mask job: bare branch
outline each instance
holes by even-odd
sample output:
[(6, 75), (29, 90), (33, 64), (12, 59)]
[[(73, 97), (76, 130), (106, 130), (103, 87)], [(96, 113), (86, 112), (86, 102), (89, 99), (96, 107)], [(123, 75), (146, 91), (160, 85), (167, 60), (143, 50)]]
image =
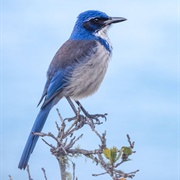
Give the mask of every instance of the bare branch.
[[(76, 111), (77, 116), (72, 118), (63, 119), (58, 109), (57, 110), (61, 123), (60, 127), (56, 121), (56, 127), (58, 131), (58, 135), (56, 136), (51, 133), (41, 133), (43, 132), (37, 133), (36, 132), (33, 134), (43, 137), (49, 137), (53, 138), (56, 142), (56, 146), (49, 143), (43, 139), (43, 140), (51, 149), (52, 154), (55, 156), (59, 163), (60, 170), (61, 174), (61, 179), (66, 179), (69, 173), (70, 172), (66, 172), (66, 169), (69, 164), (69, 160), (72, 164), (73, 170), (73, 180), (77, 180), (77, 177), (75, 177), (75, 165), (70, 158), (76, 157), (82, 155), (90, 159), (98, 165), (100, 164), (105, 171), (106, 172), (91, 174), (94, 176), (98, 176), (106, 174), (109, 174), (113, 180), (118, 180), (121, 178), (133, 178), (138, 171), (138, 170), (130, 173), (126, 173), (121, 170), (117, 169), (121, 164), (130, 160), (128, 157), (135, 151), (131, 151), (134, 147), (135, 142), (132, 142), (129, 135), (127, 135), (127, 139), (130, 147), (121, 147), (125, 150), (117, 150), (117, 148), (114, 148), (116, 153), (119, 153), (114, 161), (108, 161), (103, 154), (106, 147), (106, 131), (101, 134), (96, 129), (96, 125), (102, 124), (96, 117), (94, 122), (91, 118), (84, 116), (80, 114), (80, 107), (77, 112)], [(72, 135), (80, 129), (85, 125), (90, 127), (92, 131), (98, 138), (100, 142), (99, 146), (96, 149), (90, 150), (79, 148), (74, 148), (75, 144), (77, 143), (79, 139), (83, 137), (83, 133), (77, 137)], [(66, 122), (71, 123), (67, 129)], [(117, 161), (121, 158), (120, 162)]]
[(10, 174), (9, 177), (10, 179), (8, 180), (13, 180), (12, 176)]
[(60, 113), (58, 108), (56, 108), (58, 115), (62, 123), (64, 122), (64, 121)]
[(107, 172), (102, 172), (104, 173), (96, 174), (92, 174), (92, 176), (98, 176), (107, 174)]
[(31, 178), (29, 165), (28, 164), (26, 169), (28, 174), (28, 179), (30, 180), (34, 180)]
[(135, 142), (131, 142), (130, 136), (127, 134), (127, 138), (130, 145), (130, 148), (133, 149), (134, 147)]
[(46, 140), (42, 138), (43, 141), (49, 146), (53, 149), (55, 149), (55, 147), (51, 144), (49, 144)]
[(47, 180), (46, 172), (44, 168), (41, 168), (43, 172), (45, 180)]
[(138, 171), (139, 173), (139, 170), (134, 171), (129, 173), (127, 173), (123, 176), (126, 178), (133, 178)]

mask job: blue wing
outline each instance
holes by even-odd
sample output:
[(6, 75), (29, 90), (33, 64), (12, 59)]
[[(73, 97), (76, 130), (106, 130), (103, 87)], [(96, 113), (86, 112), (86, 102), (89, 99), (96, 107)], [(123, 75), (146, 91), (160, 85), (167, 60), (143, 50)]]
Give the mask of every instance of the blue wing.
[(68, 79), (75, 68), (75, 67), (79, 65), (79, 63), (82, 63), (89, 60), (92, 54), (96, 52), (97, 43), (95, 40), (89, 41), (81, 41), (77, 40), (77, 41), (68, 40), (57, 52), (54, 57), (49, 67), (47, 74), (47, 81), (44, 89), (43, 94), (38, 104), (39, 105), (45, 96), (45, 99), (42, 105), (42, 107), (43, 107), (51, 101), (56, 95), (62, 91), (64, 87), (68, 85)]
[(65, 79), (66, 75), (64, 75), (68, 73), (67, 70), (60, 70), (56, 72), (50, 82), (49, 86), (47, 87), (47, 91), (45, 95), (45, 99), (41, 108), (45, 106), (47, 104), (59, 93), (60, 93), (60, 92), (68, 83), (67, 79), (66, 78)]

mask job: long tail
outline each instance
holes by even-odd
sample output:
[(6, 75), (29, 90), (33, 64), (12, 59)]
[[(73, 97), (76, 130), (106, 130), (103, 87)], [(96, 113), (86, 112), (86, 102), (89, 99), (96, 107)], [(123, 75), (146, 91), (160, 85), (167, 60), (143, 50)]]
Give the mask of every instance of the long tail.
[(37, 142), (39, 136), (37, 136), (33, 135), (33, 132), (41, 132), (42, 129), (45, 123), (47, 118), (50, 111), (53, 106), (53, 102), (49, 102), (47, 105), (42, 108), (41, 109), (38, 115), (37, 116), (31, 131), (30, 133), (24, 149), (19, 163), (18, 168), (23, 169), (27, 168), (26, 167), (31, 154), (33, 151)]

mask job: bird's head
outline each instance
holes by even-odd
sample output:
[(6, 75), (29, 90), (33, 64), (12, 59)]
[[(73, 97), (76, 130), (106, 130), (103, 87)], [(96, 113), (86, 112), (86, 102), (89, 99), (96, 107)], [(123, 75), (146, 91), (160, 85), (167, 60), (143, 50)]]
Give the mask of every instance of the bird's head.
[(121, 17), (111, 17), (106, 14), (106, 13), (99, 11), (93, 10), (89, 10), (84, 12), (79, 15), (72, 33), (71, 35), (71, 39), (90, 39), (95, 35), (101, 34), (100, 32), (106, 33), (106, 32), (108, 28), (111, 24), (121, 22), (126, 20), (125, 18)]

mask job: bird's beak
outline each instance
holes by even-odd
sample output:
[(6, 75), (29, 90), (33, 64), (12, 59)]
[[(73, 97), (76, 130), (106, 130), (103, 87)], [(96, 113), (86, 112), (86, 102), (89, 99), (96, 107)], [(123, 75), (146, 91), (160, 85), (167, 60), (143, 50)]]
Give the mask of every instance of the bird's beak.
[(105, 21), (105, 25), (109, 25), (113, 23), (117, 23), (122, 22), (128, 20), (126, 18), (120, 17), (110, 17), (109, 19)]

